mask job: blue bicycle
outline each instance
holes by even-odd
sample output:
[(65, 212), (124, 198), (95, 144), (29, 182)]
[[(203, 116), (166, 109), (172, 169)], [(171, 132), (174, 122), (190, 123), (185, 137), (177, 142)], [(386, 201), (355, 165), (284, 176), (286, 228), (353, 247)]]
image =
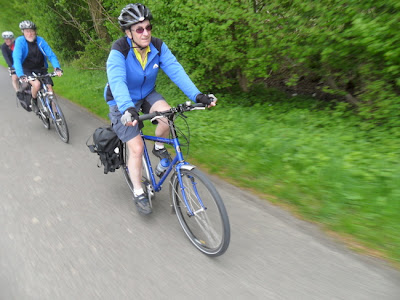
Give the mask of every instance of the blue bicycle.
[(47, 86), (42, 80), (46, 77), (54, 77), (58, 75), (54, 72), (43, 75), (34, 74), (28, 77), (28, 81), (31, 80), (39, 80), (41, 84), (41, 89), (39, 90), (37, 95), (39, 112), (37, 114), (46, 129), (50, 129), (50, 120), (52, 121), (60, 138), (63, 142), (68, 143), (69, 139), (69, 133), (68, 128), (65, 117), (57, 100), (55, 94), (49, 92)]
[[(142, 115), (139, 117), (140, 121), (149, 120), (153, 122), (162, 118), (167, 118), (170, 130), (170, 138), (163, 138), (141, 134), (144, 144), (142, 180), (144, 187), (151, 205), (151, 200), (155, 195), (155, 193), (161, 191), (163, 184), (172, 171), (172, 175), (169, 181), (170, 189), (171, 205), (176, 214), (180, 224), (192, 244), (200, 251), (209, 256), (218, 256), (223, 254), (227, 250), (230, 240), (230, 227), (228, 215), (223, 202), (218, 192), (211, 181), (199, 170), (193, 165), (185, 161), (182, 152), (174, 121), (177, 116), (186, 117), (183, 113), (197, 109), (205, 109), (204, 104), (192, 104), (189, 100), (186, 104), (181, 104), (166, 111)], [(165, 172), (158, 181), (154, 173), (146, 143), (146, 141), (160, 142), (167, 144), (172, 145), (175, 151), (175, 155)], [(122, 168), (126, 181), (133, 192), (133, 186), (129, 176), (129, 171), (127, 165), (128, 153), (125, 143), (122, 148), (122, 155), (123, 161)]]

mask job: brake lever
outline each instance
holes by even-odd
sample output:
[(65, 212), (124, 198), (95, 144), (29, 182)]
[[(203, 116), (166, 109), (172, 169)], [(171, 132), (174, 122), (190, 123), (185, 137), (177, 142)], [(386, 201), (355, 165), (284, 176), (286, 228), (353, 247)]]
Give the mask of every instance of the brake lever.
[(153, 122), (157, 121), (157, 119), (160, 119), (164, 117), (162, 116), (158, 115), (154, 117), (155, 118), (150, 119), (151, 123), (156, 124), (158, 124)]

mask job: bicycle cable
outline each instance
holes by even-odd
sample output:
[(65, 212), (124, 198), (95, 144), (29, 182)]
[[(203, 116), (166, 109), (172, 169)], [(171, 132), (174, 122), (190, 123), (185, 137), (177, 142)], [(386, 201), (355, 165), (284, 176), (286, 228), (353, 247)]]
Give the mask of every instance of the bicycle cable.
[[(188, 132), (187, 137), (185, 134), (178, 126), (175, 122), (175, 120), (173, 121), (175, 126), (175, 130), (180, 139), (180, 146), (183, 147), (187, 147), (186, 155), (190, 154), (189, 153), (190, 135), (190, 128), (186, 119), (185, 120), (186, 117), (181, 113), (177, 113), (179, 114), (175, 114), (175, 119), (178, 117), (182, 119), (184, 122)], [(159, 122), (163, 122), (168, 125), (167, 122), (161, 119), (156, 120)], [(170, 140), (172, 137), (170, 132), (169, 136)], [(182, 139), (186, 141), (182, 143)]]
[(175, 128), (177, 132), (177, 135), (180, 135), (178, 136), (186, 141), (187, 142), (181, 144), (182, 147), (187, 147), (186, 155), (189, 155), (190, 136), (190, 128), (187, 121), (184, 116), (183, 116), (180, 114), (178, 114), (178, 117), (182, 119), (184, 122), (186, 126), (188, 134), (187, 135), (189, 136), (186, 136), (180, 128), (175, 124)]

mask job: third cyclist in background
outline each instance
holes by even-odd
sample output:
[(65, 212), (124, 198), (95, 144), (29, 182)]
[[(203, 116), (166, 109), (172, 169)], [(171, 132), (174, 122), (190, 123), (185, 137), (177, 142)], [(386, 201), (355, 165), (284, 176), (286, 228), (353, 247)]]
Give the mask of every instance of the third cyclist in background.
[(19, 87), (17, 74), (16, 76), (15, 71), (15, 70), (13, 66), (13, 61), (12, 54), (15, 46), (14, 33), (10, 31), (6, 31), (2, 33), (2, 38), (4, 39), (4, 43), (2, 45), (2, 54), (8, 66), (9, 71), (12, 79), (12, 84), (15, 91), (18, 92)]

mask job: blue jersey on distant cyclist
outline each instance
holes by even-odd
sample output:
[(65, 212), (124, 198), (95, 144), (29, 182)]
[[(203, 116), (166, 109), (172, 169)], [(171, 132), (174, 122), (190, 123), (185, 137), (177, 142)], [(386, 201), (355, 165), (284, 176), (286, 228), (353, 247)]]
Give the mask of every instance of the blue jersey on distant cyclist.
[[(17, 76), (20, 77), (24, 75), (24, 70), (23, 65), (28, 55), (29, 49), (29, 45), (27, 41), (24, 36), (19, 36), (15, 41), (15, 45), (13, 53), (14, 67), (16, 71)], [(44, 64), (42, 67), (47, 69), (48, 67), (47, 59), (50, 61), (54, 69), (60, 68), (59, 62), (56, 56), (50, 47), (44, 39), (40, 36), (36, 36), (36, 40), (32, 43), (37, 43), (38, 48), (44, 57)]]
[[(191, 80), (184, 70), (182, 66), (171, 52), (165, 43), (158, 39), (152, 38), (145, 68), (143, 69), (140, 63), (131, 49), (132, 45), (131, 39), (125, 36), (115, 42), (109, 55), (107, 62), (107, 69), (108, 83), (105, 90), (105, 98), (110, 106), (117, 105), (122, 114), (130, 107), (134, 107), (136, 102), (143, 99), (151, 93), (155, 88), (156, 79), (160, 67), (169, 77), (185, 94), (192, 101), (196, 102), (196, 97), (200, 92)], [(156, 41), (162, 45), (159, 52), (152, 42)]]

